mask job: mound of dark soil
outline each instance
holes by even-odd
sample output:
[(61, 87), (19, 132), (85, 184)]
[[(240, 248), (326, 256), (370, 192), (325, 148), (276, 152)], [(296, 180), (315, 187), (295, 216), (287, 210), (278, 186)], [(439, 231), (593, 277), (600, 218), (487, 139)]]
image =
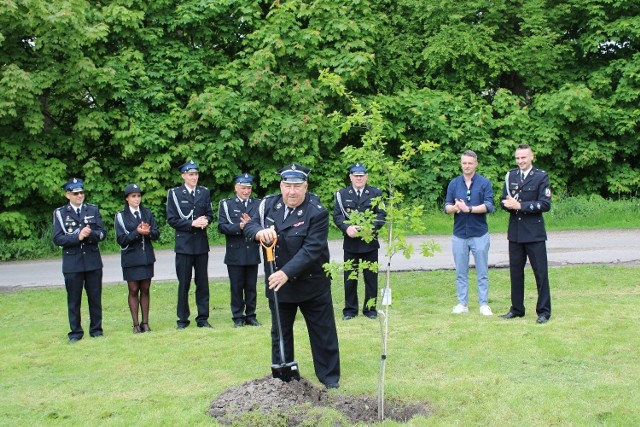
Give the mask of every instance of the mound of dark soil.
[[(330, 392), (317, 386), (303, 378), (299, 381), (284, 382), (268, 376), (263, 378), (246, 382), (238, 387), (225, 391), (211, 404), (210, 415), (224, 425), (280, 426), (287, 427), (292, 426), (328, 424), (335, 426), (350, 425), (360, 422), (370, 424), (378, 422), (377, 398), (344, 396), (334, 391)], [(430, 413), (426, 405), (404, 405), (397, 402), (385, 401), (385, 418), (403, 422), (417, 415), (427, 417)]]

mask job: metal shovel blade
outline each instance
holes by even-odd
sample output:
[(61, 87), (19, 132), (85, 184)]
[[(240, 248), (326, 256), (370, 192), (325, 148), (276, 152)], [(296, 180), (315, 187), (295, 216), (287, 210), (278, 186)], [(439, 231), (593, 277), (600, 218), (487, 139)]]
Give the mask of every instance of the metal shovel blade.
[(300, 375), (297, 362), (293, 361), (294, 362), (290, 362), (282, 364), (272, 364), (271, 368), (273, 377), (281, 380), (285, 382), (289, 382), (292, 380), (300, 380)]

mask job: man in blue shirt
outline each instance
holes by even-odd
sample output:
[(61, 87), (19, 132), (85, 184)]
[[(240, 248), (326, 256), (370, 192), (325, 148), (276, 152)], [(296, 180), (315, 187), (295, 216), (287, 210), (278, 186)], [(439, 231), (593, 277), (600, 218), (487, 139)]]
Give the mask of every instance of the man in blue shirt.
[(476, 173), (478, 163), (476, 153), (468, 149), (461, 156), (462, 175), (455, 178), (448, 185), (445, 203), (445, 213), (454, 215), (454, 222), (452, 242), (452, 249), (456, 272), (456, 281), (458, 304), (453, 308), (452, 313), (457, 314), (468, 313), (468, 286), (469, 252), (473, 253), (477, 277), (478, 296), (480, 307), (480, 314), (489, 316), (493, 314), (488, 304), (488, 254), (490, 243), (486, 214), (494, 212), (493, 191), (490, 181), (486, 178)]

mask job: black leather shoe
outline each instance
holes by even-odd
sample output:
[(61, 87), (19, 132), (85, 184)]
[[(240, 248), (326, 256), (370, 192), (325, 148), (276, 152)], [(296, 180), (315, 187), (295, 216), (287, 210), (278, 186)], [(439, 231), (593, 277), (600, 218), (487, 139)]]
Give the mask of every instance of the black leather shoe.
[(198, 324), (197, 326), (201, 328), (212, 328), (212, 327), (208, 321), (204, 321), (204, 322)]
[(244, 321), (242, 320), (235, 320), (234, 323), (233, 327), (236, 328), (243, 327), (244, 325)]
[(183, 330), (183, 329), (187, 328), (188, 325), (186, 324), (178, 324), (177, 327), (178, 330)]
[(253, 326), (261, 326), (261, 323), (256, 320), (258, 319), (254, 318), (247, 318), (245, 321), (246, 325)]
[(69, 343), (72, 344), (77, 342), (81, 340), (81, 338), (75, 337), (71, 337), (73, 338), (69, 338)]
[(543, 324), (548, 322), (550, 318), (543, 315), (538, 316), (536, 323), (537, 322), (539, 324)]
[(370, 319), (375, 320), (377, 319), (377, 314), (375, 313), (369, 313), (365, 315), (366, 317)]
[(337, 383), (327, 383), (329, 384), (325, 384), (326, 389), (337, 389), (339, 388), (339, 384)]
[(507, 313), (498, 317), (500, 317), (507, 320), (515, 318), (523, 317), (523, 315), (518, 315), (511, 311), (510, 311)]
[(349, 315), (344, 315), (343, 318), (343, 320), (351, 320), (355, 318), (357, 316)]

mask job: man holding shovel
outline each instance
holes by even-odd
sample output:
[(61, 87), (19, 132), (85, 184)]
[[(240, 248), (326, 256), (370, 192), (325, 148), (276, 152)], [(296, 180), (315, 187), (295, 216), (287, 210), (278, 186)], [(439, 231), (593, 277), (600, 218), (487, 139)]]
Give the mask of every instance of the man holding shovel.
[[(308, 330), (316, 376), (328, 388), (338, 388), (340, 375), (339, 348), (331, 292), (331, 283), (322, 266), (329, 261), (328, 236), (329, 214), (316, 195), (307, 192), (309, 168), (292, 163), (278, 171), (281, 177), (280, 193), (264, 197), (257, 212), (244, 227), (245, 236), (268, 245), (275, 241), (275, 263), (265, 262), (265, 273), (266, 291), (272, 315), (272, 365), (285, 364), (294, 360), (294, 340), (293, 327), (298, 307), (304, 317)], [(279, 317), (286, 361), (281, 359), (274, 292), (277, 292)], [(274, 263), (276, 272), (271, 272)]]

